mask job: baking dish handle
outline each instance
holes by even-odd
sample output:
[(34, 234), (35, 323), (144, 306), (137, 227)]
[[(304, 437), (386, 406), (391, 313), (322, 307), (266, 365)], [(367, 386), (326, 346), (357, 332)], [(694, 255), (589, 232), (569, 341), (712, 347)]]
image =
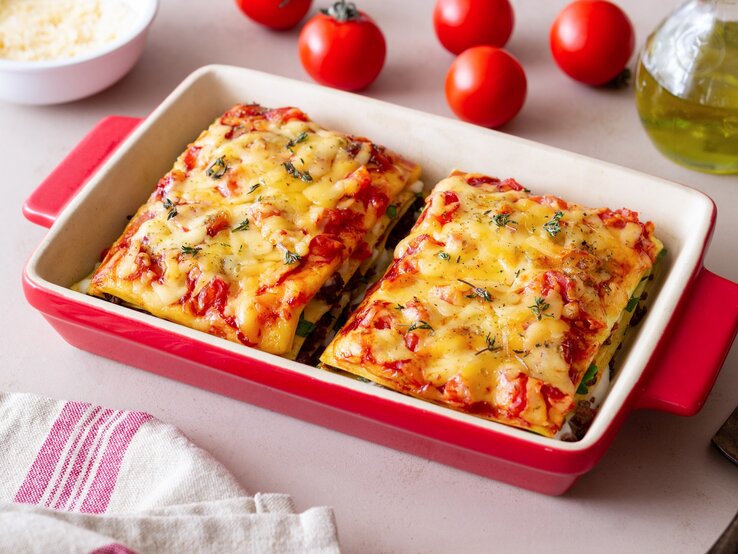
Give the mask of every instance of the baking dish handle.
[(100, 166), (135, 128), (141, 122), (141, 118), (118, 116), (109, 116), (99, 122), (29, 196), (23, 206), (23, 214), (27, 219), (44, 227), (50, 227), (62, 209)]
[(684, 416), (694, 415), (701, 409), (715, 381), (735, 337), (738, 326), (738, 284), (728, 280), (702, 268), (687, 292), (677, 316), (675, 327), (667, 334), (649, 363), (653, 370), (647, 373), (648, 377), (639, 384), (639, 393), (635, 408), (654, 409)]

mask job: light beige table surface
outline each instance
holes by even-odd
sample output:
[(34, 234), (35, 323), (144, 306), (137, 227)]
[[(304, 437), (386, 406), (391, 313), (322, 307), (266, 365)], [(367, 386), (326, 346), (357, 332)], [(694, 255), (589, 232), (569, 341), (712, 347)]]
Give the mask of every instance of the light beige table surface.
[[(66, 344), (24, 300), (19, 281), (23, 264), (46, 231), (22, 219), (21, 206), (26, 196), (100, 118), (110, 114), (145, 116), (191, 71), (209, 62), (239, 65), (306, 80), (296, 54), (297, 31), (273, 35), (243, 18), (232, 1), (163, 0), (143, 58), (126, 79), (97, 96), (71, 104), (49, 107), (24, 107), (0, 103), (0, 160), (2, 187), (0, 250), (5, 261), (0, 272), (0, 390), (29, 392), (145, 411), (176, 425), (225, 464), (249, 491), (291, 492), (300, 510), (316, 504), (334, 506), (345, 552), (705, 552), (738, 510), (738, 470), (709, 446), (710, 437), (738, 403), (738, 347), (732, 351), (702, 412), (692, 419), (640, 411), (629, 418), (601, 463), (564, 497), (549, 498), (469, 474), (177, 383), (77, 350)], [(632, 91), (603, 91), (580, 86), (557, 71), (548, 52), (548, 27), (565, 0), (513, 0), (518, 22), (508, 48), (525, 65), (530, 92), (522, 114), (502, 131), (626, 166), (693, 186), (712, 196), (719, 208), (716, 232), (705, 263), (709, 269), (738, 282), (738, 177), (716, 177), (690, 172), (661, 157), (642, 131), (635, 111)], [(382, 75), (364, 94), (450, 117), (443, 93), (443, 77), (452, 59), (435, 40), (431, 25), (431, 0), (363, 1), (360, 5), (378, 21), (388, 40), (388, 60)], [(678, 0), (621, 0), (636, 26), (638, 48), (666, 12), (679, 4)]]

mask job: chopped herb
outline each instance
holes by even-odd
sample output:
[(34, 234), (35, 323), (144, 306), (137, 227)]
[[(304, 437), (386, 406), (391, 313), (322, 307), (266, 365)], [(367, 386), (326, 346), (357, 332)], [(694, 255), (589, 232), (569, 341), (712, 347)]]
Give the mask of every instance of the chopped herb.
[(549, 221), (543, 225), (544, 228), (548, 233), (550, 237), (555, 237), (561, 230), (560, 221), (564, 214), (562, 211), (557, 211)]
[(189, 254), (194, 256), (201, 251), (201, 247), (181, 246), (181, 252), (185, 254)]
[(303, 181), (308, 182), (312, 181), (312, 176), (306, 171), (302, 172), (295, 168), (293, 164), (289, 161), (282, 164), (282, 165), (291, 176), (295, 178), (300, 179)]
[(632, 312), (636, 307), (641, 298), (639, 297), (635, 297), (635, 296), (630, 298), (625, 309), (629, 312)]
[(496, 337), (491, 337), (489, 333), (486, 337), (486, 347), (481, 350), (477, 351), (475, 355), (479, 355), (484, 352), (488, 351), (493, 352), (501, 349), (501, 347), (495, 346)]
[(518, 269), (515, 273), (515, 278), (518, 278), (519, 274), (524, 270), (522, 269)]
[(492, 222), (498, 227), (505, 227), (509, 225), (517, 225), (517, 222), (510, 219), (510, 213), (498, 213), (492, 216)]
[(536, 297), (534, 305), (527, 307), (537, 316), (537, 320), (541, 320), (544, 311), (550, 307), (548, 303), (545, 302), (544, 298), (540, 297)]
[(390, 219), (392, 219), (396, 218), (397, 214), (397, 206), (393, 204), (387, 207), (385, 213)]
[(449, 261), (450, 259), (450, 255), (447, 253), (442, 251), (437, 254), (438, 257), (446, 261)]
[(289, 265), (290, 264), (296, 263), (300, 261), (301, 260), (301, 256), (287, 249), (285, 249), (284, 259), (284, 263)]
[(217, 180), (221, 178), (228, 171), (228, 167), (224, 160), (224, 156), (221, 156), (207, 169), (206, 174), (207, 176)]
[(527, 193), (530, 193), (531, 191), (531, 189), (525, 188), (523, 188), (523, 191)]
[(167, 216), (167, 220), (169, 220), (178, 215), (178, 212), (174, 204), (169, 198), (165, 198), (163, 202), (163, 204), (164, 208), (169, 210)]
[(492, 296), (487, 290), (482, 287), (478, 287), (472, 284), (467, 281), (460, 279), (456, 279), (459, 281), (473, 288), (473, 293), (467, 296), (467, 298), (471, 298), (478, 297), (482, 298), (484, 301), (488, 302), (492, 301)]
[(433, 331), (434, 330), (430, 324), (422, 320), (421, 320), (411, 324), (408, 329), (408, 331), (412, 331), (417, 329), (428, 330)]
[(261, 186), (261, 183), (254, 183), (249, 189), (247, 193), (247, 194), (251, 194)]
[(578, 394), (588, 394), (588, 387), (594, 385), (598, 370), (597, 366), (595, 364), (591, 364), (587, 370), (576, 392)]
[(657, 256), (657, 260), (661, 259), (667, 255), (667, 250), (666, 248), (662, 248), (659, 252)]
[(308, 337), (312, 332), (316, 326), (315, 324), (305, 319), (301, 315), (297, 325), (296, 335), (300, 337)]
[(250, 223), (248, 218), (246, 218), (237, 226), (232, 230), (235, 231), (245, 231), (249, 229), (249, 225)]
[(460, 255), (459, 255), (456, 260), (456, 263), (459, 263), (461, 258)]
[(397, 310), (402, 310), (406, 307), (402, 305), (398, 303), (397, 303), (394, 308)]
[(306, 132), (302, 132), (296, 137), (290, 140), (289, 141), (286, 146), (289, 150), (290, 149), (296, 145), (304, 141), (308, 138), (308, 133)]

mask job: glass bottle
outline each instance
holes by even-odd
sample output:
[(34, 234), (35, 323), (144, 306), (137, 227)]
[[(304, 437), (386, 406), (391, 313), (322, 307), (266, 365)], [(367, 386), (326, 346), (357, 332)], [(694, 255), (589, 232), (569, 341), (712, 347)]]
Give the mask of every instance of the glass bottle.
[(690, 0), (665, 19), (649, 37), (641, 54), (636, 73), (636, 96), (638, 112), (648, 135), (660, 151), (678, 163), (692, 169), (714, 173), (738, 173), (738, 0)]

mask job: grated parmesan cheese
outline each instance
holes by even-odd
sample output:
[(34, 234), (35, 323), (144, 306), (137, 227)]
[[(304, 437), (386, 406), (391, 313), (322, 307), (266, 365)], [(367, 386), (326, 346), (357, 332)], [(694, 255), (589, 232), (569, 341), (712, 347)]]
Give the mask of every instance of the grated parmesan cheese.
[(0, 59), (23, 61), (56, 60), (78, 57), (101, 48), (114, 41), (134, 23), (135, 15), (125, 2), (109, 0), (0, 0)]

